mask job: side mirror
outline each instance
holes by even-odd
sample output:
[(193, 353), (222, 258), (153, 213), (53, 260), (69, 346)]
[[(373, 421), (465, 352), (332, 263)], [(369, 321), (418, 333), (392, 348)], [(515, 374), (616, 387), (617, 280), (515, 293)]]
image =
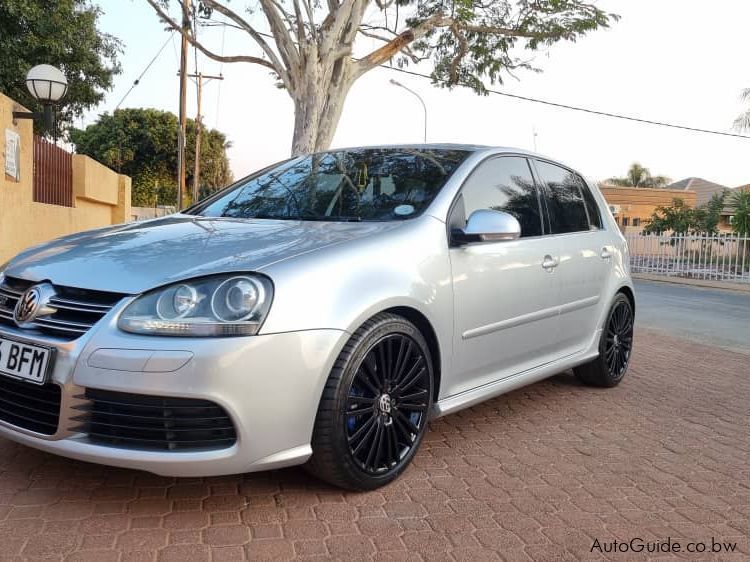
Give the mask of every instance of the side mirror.
[(453, 238), (456, 243), (461, 244), (472, 242), (490, 242), (519, 239), (521, 232), (521, 226), (517, 219), (509, 213), (485, 209), (481, 209), (473, 212), (469, 217), (465, 229), (453, 229)]

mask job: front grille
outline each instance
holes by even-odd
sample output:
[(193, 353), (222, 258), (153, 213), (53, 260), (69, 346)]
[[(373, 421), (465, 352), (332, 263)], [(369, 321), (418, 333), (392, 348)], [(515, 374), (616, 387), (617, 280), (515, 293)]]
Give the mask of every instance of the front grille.
[[(111, 309), (123, 296), (122, 294), (99, 291), (95, 291), (54, 285), (56, 295), (49, 301), (50, 307), (55, 308), (56, 312), (50, 315), (38, 318), (30, 324), (32, 329), (71, 341), (83, 335)], [(5, 277), (3, 282), (0, 286), (0, 324), (16, 326), (12, 316), (17, 302), (25, 290), (36, 283), (17, 278)]]
[(0, 376), (0, 420), (21, 428), (45, 435), (52, 435), (57, 432), (61, 399), (61, 388), (55, 384), (36, 385), (12, 379), (4, 376)]
[(86, 433), (92, 442), (122, 447), (146, 450), (198, 450), (227, 448), (236, 442), (236, 434), (234, 426), (226, 411), (220, 406), (207, 400), (150, 396), (109, 391), (88, 388), (84, 397), (89, 401), (73, 407), (83, 412), (71, 419), (79, 424), (70, 429), (79, 432)]

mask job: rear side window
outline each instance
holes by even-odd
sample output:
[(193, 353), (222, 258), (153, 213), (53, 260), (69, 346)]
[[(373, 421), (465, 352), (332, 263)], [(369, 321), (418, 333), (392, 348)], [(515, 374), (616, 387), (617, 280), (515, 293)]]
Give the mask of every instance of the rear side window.
[(586, 207), (581, 191), (581, 187), (577, 175), (561, 167), (545, 162), (537, 161), (537, 168), (542, 180), (547, 185), (546, 194), (547, 206), (552, 234), (558, 234), (585, 231), (589, 231), (589, 225)]
[(521, 237), (541, 236), (542, 226), (539, 199), (528, 162), (524, 157), (497, 157), (482, 163), (471, 175), (462, 189), (464, 216), (459, 227), (465, 226), (465, 220), (476, 210), (487, 209), (506, 212), (512, 215), (519, 221), (521, 228)]
[(592, 229), (602, 229), (602, 221), (598, 205), (587, 183), (579, 177), (578, 179), (581, 186), (581, 190), (588, 213), (589, 222)]

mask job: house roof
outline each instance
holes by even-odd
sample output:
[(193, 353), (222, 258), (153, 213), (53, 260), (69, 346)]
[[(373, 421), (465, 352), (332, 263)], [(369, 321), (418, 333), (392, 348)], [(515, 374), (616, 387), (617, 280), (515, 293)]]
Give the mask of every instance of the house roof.
[(676, 182), (667, 186), (668, 189), (675, 189), (690, 190), (696, 192), (696, 204), (700, 205), (708, 202), (715, 193), (719, 193), (724, 190), (728, 189), (727, 187), (701, 178), (691, 177)]

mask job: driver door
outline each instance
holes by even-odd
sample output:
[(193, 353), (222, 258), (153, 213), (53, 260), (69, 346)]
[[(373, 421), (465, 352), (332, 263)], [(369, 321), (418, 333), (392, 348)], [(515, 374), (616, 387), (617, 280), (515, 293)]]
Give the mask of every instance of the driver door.
[(553, 264), (558, 254), (555, 239), (544, 235), (540, 196), (526, 157), (500, 156), (482, 162), (466, 181), (449, 217), (450, 228), (463, 228), (472, 212), (482, 209), (504, 211), (516, 217), (521, 225), (521, 237), (513, 240), (451, 245), (450, 256), (454, 297), (454, 375), (448, 382), (447, 395), (454, 395), (529, 369), (553, 360), (557, 349), (559, 285)]

